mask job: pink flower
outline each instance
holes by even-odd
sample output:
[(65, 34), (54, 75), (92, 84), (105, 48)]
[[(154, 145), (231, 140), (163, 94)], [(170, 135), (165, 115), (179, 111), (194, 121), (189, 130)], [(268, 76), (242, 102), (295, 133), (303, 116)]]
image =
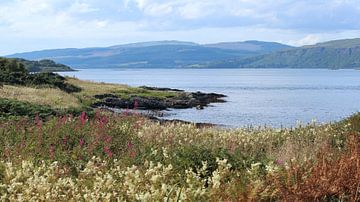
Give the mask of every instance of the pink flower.
[(128, 142), (128, 146), (127, 144), (128, 149), (132, 149), (133, 148), (133, 144), (130, 142)]
[(87, 119), (86, 114), (85, 112), (82, 112), (80, 118), (82, 125), (85, 125)]
[(41, 119), (40, 119), (38, 114), (37, 113), (35, 117), (35, 121), (36, 123), (38, 128), (40, 129), (42, 127), (42, 123)]
[(79, 143), (81, 147), (83, 147), (85, 143), (85, 140), (84, 139), (80, 139), (80, 142)]
[(275, 163), (278, 165), (283, 165), (284, 163), (285, 162), (279, 159), (277, 159)]
[(112, 137), (111, 136), (107, 136), (104, 138), (104, 142), (107, 143), (111, 143)]
[(114, 155), (113, 154), (110, 149), (110, 148), (106, 146), (105, 148), (104, 146), (104, 151), (110, 158)]
[(101, 117), (99, 121), (100, 121), (100, 128), (103, 128), (108, 122), (108, 120), (106, 116), (102, 116), (104, 117)]

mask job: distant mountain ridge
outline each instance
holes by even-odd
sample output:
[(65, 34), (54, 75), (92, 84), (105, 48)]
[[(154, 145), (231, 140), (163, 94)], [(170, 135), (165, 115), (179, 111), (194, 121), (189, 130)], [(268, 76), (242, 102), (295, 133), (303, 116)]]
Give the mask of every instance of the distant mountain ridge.
[(234, 58), (229, 60), (217, 61), (203, 66), (213, 68), (213, 67), (232, 68), (316, 68), (339, 69), (352, 69), (360, 67), (360, 38), (355, 39), (348, 39), (331, 41), (322, 43), (284, 50), (282, 50), (268, 54), (253, 57), (243, 58)]
[(315, 68), (338, 69), (360, 68), (360, 38), (356, 39), (351, 39), (337, 40), (299, 47), (295, 47), (273, 42), (252, 41), (236, 42), (228, 42), (202, 45), (191, 42), (175, 41), (159, 41), (136, 43), (99, 48), (95, 48), (74, 49), (76, 48), (46, 50), (15, 54), (7, 57), (26, 58), (24, 59), (35, 60), (50, 59), (62, 64), (68, 65), (75, 68)]
[(74, 48), (46, 50), (15, 54), (7, 56), (13, 58), (23, 58), (33, 60), (50, 59), (63, 64), (68, 65), (74, 68), (163, 68), (203, 67), (218, 61), (224, 61), (232, 59), (246, 58), (285, 49), (292, 48), (292, 47), (278, 43), (254, 41), (238, 42), (233, 42), (214, 44), (202, 45), (191, 42), (175, 41), (156, 41), (150, 42), (135, 43), (98, 48), (88, 48), (78, 49)]
[(235, 42), (226, 42), (211, 44), (206, 44), (203, 46), (210, 47), (223, 49), (230, 50), (239, 50), (256, 51), (260, 53), (272, 53), (270, 52), (281, 50), (294, 48), (291, 46), (275, 42), (265, 42), (253, 40), (249, 40), (251, 41)]

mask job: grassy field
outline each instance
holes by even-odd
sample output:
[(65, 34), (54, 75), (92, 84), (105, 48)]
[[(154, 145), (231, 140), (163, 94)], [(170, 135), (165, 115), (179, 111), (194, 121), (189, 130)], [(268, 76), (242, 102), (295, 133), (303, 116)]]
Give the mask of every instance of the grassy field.
[(67, 77), (67, 83), (80, 87), (83, 91), (76, 93), (72, 95), (76, 97), (85, 105), (90, 105), (96, 101), (95, 95), (104, 94), (112, 94), (118, 96), (122, 98), (127, 99), (132, 96), (149, 97), (163, 99), (171, 97), (181, 96), (181, 93), (175, 92), (164, 91), (148, 90), (134, 87), (126, 86), (128, 85), (115, 84), (103, 83), (87, 81)]
[(80, 106), (78, 99), (73, 95), (67, 93), (58, 89), (52, 88), (40, 88), (20, 86), (16, 86), (4, 85), (0, 90), (0, 98), (4, 98), (33, 103), (34, 104), (44, 105), (51, 106), (55, 108), (75, 108)]
[(81, 88), (81, 92), (76, 92), (68, 93), (57, 88), (45, 86), (39, 86), (9, 85), (5, 85), (0, 88), (0, 99), (7, 99), (42, 106), (49, 107), (53, 109), (76, 109), (80, 110), (89, 107), (96, 102), (101, 100), (96, 99), (94, 95), (107, 94), (111, 94), (127, 99), (132, 96), (149, 97), (161, 99), (165, 99), (171, 97), (182, 96), (181, 92), (162, 91), (141, 89), (141, 88), (130, 87), (126, 85), (114, 84), (101, 83), (88, 81), (84, 81), (72, 78), (66, 78), (65, 83)]

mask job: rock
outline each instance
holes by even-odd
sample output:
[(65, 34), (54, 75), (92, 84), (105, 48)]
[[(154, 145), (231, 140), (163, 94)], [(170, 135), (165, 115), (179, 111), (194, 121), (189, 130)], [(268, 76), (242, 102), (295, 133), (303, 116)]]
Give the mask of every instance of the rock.
[(98, 99), (111, 98), (117, 98), (119, 97), (113, 94), (101, 94), (99, 95), (95, 95), (94, 97)]
[(141, 97), (134, 97), (127, 100), (126, 99), (109, 97), (109, 98), (102, 99), (104, 100), (103, 101), (95, 103), (92, 107), (99, 107), (104, 106), (113, 108), (128, 109), (135, 109), (133, 108), (148, 110), (165, 110), (167, 107), (164, 102), (154, 99), (145, 98)]
[(169, 88), (163, 88), (153, 87), (143, 86), (138, 87), (146, 90), (150, 90), (163, 91), (171, 91), (180, 92), (184, 92), (184, 90), (175, 89)]
[[(221, 94), (196, 92), (191, 93), (187, 92), (182, 92), (177, 96), (170, 98), (163, 99), (151, 97), (146, 97), (136, 96), (125, 99), (119, 97), (113, 94), (105, 94), (95, 95), (95, 98), (102, 100), (94, 104), (93, 103), (93, 107), (102, 107), (102, 106), (114, 108), (125, 109), (134, 109), (134, 108), (142, 110), (164, 110), (168, 108), (182, 109), (195, 107), (198, 109), (202, 109), (206, 106), (211, 103), (221, 102), (225, 102), (222, 98), (227, 96)], [(145, 88), (153, 90), (155, 89), (166, 90), (170, 90), (167, 88), (157, 88), (147, 87)], [(181, 91), (176, 89), (169, 89), (172, 90)]]
[(196, 106), (196, 109), (199, 110), (203, 110), (204, 108), (204, 106), (200, 105)]

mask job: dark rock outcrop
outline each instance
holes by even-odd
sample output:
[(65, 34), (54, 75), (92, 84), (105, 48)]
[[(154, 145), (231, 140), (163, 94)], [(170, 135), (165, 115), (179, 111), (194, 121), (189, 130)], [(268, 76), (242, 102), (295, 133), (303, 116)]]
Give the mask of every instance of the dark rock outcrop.
[(150, 90), (163, 91), (171, 91), (180, 92), (184, 92), (184, 90), (175, 89), (171, 88), (163, 88), (153, 87), (143, 86), (138, 87), (146, 90)]
[[(133, 97), (129, 99), (124, 99), (117, 97), (108, 97), (104, 99), (100, 102), (95, 103), (92, 107), (96, 107), (105, 106), (113, 108), (130, 109), (134, 109), (134, 108), (138, 109), (151, 110), (163, 110), (167, 109), (166, 103), (165, 103), (161, 101), (160, 100), (141, 97)], [(97, 96), (100, 97), (104, 97), (102, 96)]]
[[(102, 100), (95, 103), (91, 107), (107, 107), (123, 109), (134, 109), (134, 108), (142, 110), (164, 110), (170, 108), (180, 109), (191, 108), (195, 107), (198, 109), (202, 109), (206, 106), (211, 103), (226, 102), (222, 99), (227, 96), (221, 94), (196, 92), (190, 93), (175, 89), (171, 89), (179, 91), (179, 96), (168, 98), (163, 99), (152, 97), (145, 97), (135, 96), (125, 99), (117, 96), (113, 94), (104, 94), (96, 95), (95, 98)], [(157, 87), (152, 89), (158, 89)], [(165, 88), (163, 88), (165, 92)]]

